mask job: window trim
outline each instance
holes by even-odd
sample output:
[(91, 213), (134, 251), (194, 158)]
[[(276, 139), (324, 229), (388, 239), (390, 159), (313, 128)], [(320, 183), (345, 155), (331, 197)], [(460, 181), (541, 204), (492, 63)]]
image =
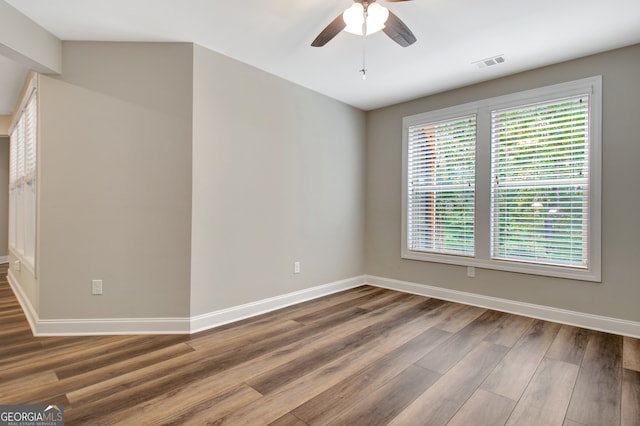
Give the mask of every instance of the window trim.
[[(602, 75), (577, 80), (472, 102), (404, 117), (402, 124), (403, 128), (402, 143), (402, 211), (401, 258), (406, 259), (474, 267), (512, 272), (596, 282), (601, 282), (601, 240), (602, 156)], [(492, 259), (490, 251), (491, 235), (491, 111), (501, 109), (526, 105), (581, 94), (590, 94), (589, 129), (589, 184), (590, 190), (588, 202), (589, 214), (588, 265), (586, 269)], [(408, 128), (417, 124), (442, 120), (467, 114), (476, 114), (476, 154), (475, 257), (468, 257), (412, 251), (408, 249), (408, 231), (407, 227), (408, 201)]]

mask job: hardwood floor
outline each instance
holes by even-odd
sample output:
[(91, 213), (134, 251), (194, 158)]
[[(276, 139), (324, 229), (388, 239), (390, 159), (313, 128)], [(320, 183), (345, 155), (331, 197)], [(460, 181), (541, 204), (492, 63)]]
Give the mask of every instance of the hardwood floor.
[(15, 296), (5, 279), (0, 285), (0, 404), (64, 404), (66, 424), (285, 425), (545, 425), (640, 425), (640, 344), (639, 340), (367, 286), (340, 293), (190, 336), (33, 337)]

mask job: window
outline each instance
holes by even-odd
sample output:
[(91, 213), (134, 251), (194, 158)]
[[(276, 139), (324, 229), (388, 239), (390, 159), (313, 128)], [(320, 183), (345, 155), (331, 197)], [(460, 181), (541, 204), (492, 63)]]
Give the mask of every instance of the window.
[(496, 259), (513, 260), (561, 265), (583, 268), (588, 266), (588, 169), (588, 113), (589, 95), (576, 97), (492, 112), (492, 210), (493, 244), (492, 257)]
[(27, 92), (26, 101), (18, 112), (16, 121), (10, 136), (10, 181), (9, 244), (14, 253), (29, 267), (33, 270), (35, 265), (36, 237), (36, 162), (37, 120), (37, 95), (34, 87), (30, 85)]
[(601, 76), (576, 81), (403, 118), (403, 230), (402, 257), (406, 258), (600, 282)]
[(476, 117), (472, 115), (439, 122), (420, 124), (408, 128), (408, 244), (411, 250), (459, 255), (474, 255), (475, 159), (475, 149)]

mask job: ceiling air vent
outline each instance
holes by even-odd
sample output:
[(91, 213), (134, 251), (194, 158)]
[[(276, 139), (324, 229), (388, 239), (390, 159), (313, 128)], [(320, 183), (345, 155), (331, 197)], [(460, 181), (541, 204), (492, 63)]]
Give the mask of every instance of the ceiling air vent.
[(477, 61), (471, 63), (479, 68), (485, 68), (487, 67), (496, 65), (505, 62), (504, 56), (502, 54), (496, 56), (484, 59)]

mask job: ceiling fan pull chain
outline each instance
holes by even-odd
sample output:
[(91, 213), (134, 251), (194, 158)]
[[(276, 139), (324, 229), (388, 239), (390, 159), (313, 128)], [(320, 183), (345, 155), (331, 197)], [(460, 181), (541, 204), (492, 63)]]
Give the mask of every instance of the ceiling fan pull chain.
[(366, 64), (366, 45), (367, 27), (368, 9), (368, 5), (364, 5), (363, 15), (362, 34), (363, 45), (362, 50), (362, 68), (360, 71), (362, 74), (362, 79), (366, 81), (366, 71), (367, 73)]

